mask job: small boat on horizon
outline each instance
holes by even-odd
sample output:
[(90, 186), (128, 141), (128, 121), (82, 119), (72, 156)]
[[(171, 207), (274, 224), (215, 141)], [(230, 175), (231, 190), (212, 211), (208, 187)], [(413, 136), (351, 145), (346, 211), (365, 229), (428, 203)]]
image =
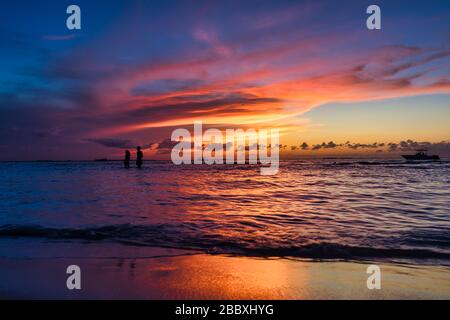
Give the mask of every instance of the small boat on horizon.
[(417, 153), (413, 155), (403, 155), (401, 156), (407, 160), (417, 160), (421, 161), (426, 160), (440, 160), (440, 157), (437, 155), (427, 155), (426, 152), (428, 150), (420, 149), (422, 150), (417, 150), (416, 149)]

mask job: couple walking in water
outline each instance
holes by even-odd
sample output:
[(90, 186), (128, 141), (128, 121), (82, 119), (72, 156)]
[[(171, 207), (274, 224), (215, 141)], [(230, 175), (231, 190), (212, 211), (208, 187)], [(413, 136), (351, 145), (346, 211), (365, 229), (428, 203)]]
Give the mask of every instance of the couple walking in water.
[[(143, 153), (140, 146), (137, 147), (136, 156), (136, 164), (138, 168), (141, 168), (143, 163)], [(130, 162), (131, 154), (129, 150), (127, 150), (125, 151), (125, 155), (124, 164), (125, 168), (130, 168)]]

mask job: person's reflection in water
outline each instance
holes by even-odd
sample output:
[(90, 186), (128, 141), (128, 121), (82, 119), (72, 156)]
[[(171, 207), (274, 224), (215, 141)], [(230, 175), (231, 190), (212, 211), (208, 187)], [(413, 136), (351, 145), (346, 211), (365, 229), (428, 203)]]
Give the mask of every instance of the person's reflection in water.
[(130, 160), (131, 154), (129, 150), (126, 150), (125, 152), (124, 167), (126, 168), (130, 168)]
[(136, 160), (136, 164), (138, 168), (141, 168), (143, 163), (143, 152), (141, 151), (141, 147), (139, 146), (137, 147)]

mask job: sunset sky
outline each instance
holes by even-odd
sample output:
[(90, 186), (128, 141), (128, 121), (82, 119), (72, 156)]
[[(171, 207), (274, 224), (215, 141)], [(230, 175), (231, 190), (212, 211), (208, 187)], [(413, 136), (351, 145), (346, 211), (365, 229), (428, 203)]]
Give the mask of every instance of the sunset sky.
[[(450, 156), (450, 1), (442, 1), (194, 1), (18, 1), (1, 2), (0, 16), (0, 160), (12, 160), (121, 158), (124, 149), (139, 145), (153, 148), (145, 153), (149, 156), (162, 157), (172, 130), (180, 127), (191, 128), (194, 120), (201, 120), (208, 126), (220, 128), (280, 128), (285, 151), (292, 156), (370, 152), (387, 155), (416, 147), (421, 142)], [(382, 30), (366, 29), (366, 7), (374, 2), (382, 8)], [(79, 4), (82, 12), (82, 29), (71, 31), (66, 28), (66, 9), (69, 4)]]

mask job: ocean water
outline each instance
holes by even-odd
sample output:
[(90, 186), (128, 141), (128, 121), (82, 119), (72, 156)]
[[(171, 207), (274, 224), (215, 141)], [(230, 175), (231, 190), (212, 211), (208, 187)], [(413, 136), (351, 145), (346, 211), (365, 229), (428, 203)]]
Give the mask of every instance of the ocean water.
[(38, 241), (91, 244), (96, 243), (130, 246), (165, 247), (244, 256), (326, 259), (406, 261), (409, 263), (450, 265), (450, 161), (411, 163), (400, 161), (322, 159), (318, 160), (282, 161), (278, 176), (261, 176), (258, 165), (192, 165), (176, 166), (169, 162), (148, 161), (142, 170), (134, 168), (124, 169), (121, 162), (0, 162), (0, 239), (27, 238), (32, 243)]

